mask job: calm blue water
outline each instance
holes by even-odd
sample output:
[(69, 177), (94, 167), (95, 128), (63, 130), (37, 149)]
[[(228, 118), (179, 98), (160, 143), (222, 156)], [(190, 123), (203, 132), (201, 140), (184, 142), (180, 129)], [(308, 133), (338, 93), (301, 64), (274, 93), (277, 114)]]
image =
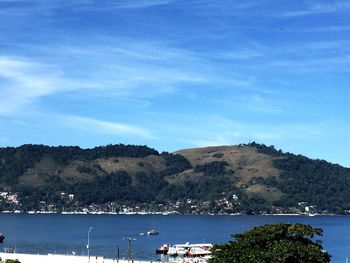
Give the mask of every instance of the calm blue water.
[[(112, 258), (116, 257), (117, 247), (119, 246), (120, 258), (127, 257), (127, 241), (122, 238), (129, 237), (137, 238), (132, 243), (133, 257), (140, 259), (160, 259), (155, 253), (155, 249), (164, 243), (183, 243), (187, 242), (194, 243), (208, 242), (213, 243), (222, 243), (231, 239), (229, 235), (244, 231), (252, 227), (269, 223), (294, 222), (309, 224), (315, 227), (320, 227), (324, 229), (323, 246), (332, 256), (332, 262), (345, 262), (346, 257), (350, 257), (350, 217), (342, 216), (317, 216), (313, 217), (293, 216), (197, 216), (175, 215), (171, 216), (133, 215), (54, 215), (0, 214), (0, 229), (6, 236), (5, 243), (0, 245), (0, 251), (5, 247), (15, 247), (17, 252), (28, 253), (55, 253), (65, 254), (74, 252), (82, 256), (87, 254), (86, 247), (89, 227), (94, 227), (90, 233), (90, 254)], [(159, 236), (138, 235), (142, 233), (146, 233), (149, 228), (156, 228), (159, 232)]]

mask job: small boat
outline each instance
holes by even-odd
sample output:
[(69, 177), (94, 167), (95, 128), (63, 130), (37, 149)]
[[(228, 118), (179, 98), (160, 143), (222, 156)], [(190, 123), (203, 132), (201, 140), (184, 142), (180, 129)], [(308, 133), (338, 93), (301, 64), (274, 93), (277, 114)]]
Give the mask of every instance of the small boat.
[(4, 241), (5, 237), (1, 232), (0, 234), (0, 243), (2, 243)]
[(157, 249), (156, 250), (156, 254), (167, 254), (169, 249), (169, 245), (168, 244), (164, 244)]
[(158, 235), (159, 234), (158, 231), (154, 230), (156, 229), (151, 229), (146, 233), (149, 235)]
[(312, 217), (317, 215), (318, 214), (310, 213), (309, 212), (308, 216)]

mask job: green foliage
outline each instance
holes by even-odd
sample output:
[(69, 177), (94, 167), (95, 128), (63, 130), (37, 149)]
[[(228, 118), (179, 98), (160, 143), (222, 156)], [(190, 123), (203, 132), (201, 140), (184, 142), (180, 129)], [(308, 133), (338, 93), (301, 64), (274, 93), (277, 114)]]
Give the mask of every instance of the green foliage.
[(206, 175), (220, 175), (225, 174), (225, 166), (229, 165), (226, 163), (228, 162), (220, 161), (213, 161), (215, 162), (207, 163), (206, 163), (202, 165), (197, 165), (194, 170), (194, 172), (200, 172), (205, 174)]
[(131, 184), (131, 179), (127, 173), (123, 171), (119, 172), (115, 172), (104, 176), (97, 177), (93, 182), (82, 183), (74, 185), (73, 192), (76, 193), (78, 200), (85, 204), (89, 204), (93, 203), (102, 204), (108, 202), (117, 200), (124, 201), (132, 198), (133, 190)]
[(217, 153), (213, 154), (214, 159), (215, 158), (218, 158), (219, 159), (223, 157), (225, 155), (222, 153)]
[(161, 155), (165, 161), (166, 167), (167, 167), (163, 172), (164, 175), (169, 175), (181, 172), (188, 169), (192, 168), (192, 167), (189, 161), (184, 157), (178, 154), (172, 154), (165, 152), (164, 151)]
[(330, 262), (330, 255), (324, 251), (320, 243), (313, 240), (314, 236), (322, 236), (322, 229), (318, 228), (313, 228), (309, 225), (297, 224), (274, 224), (270, 225), (266, 225), (254, 228), (241, 234), (233, 234), (234, 240), (222, 245), (215, 245), (213, 249), (213, 257), (209, 263), (233, 263), (237, 262), (254, 263), (322, 263)]
[(205, 198), (213, 199), (218, 198), (223, 192), (228, 193), (236, 193), (241, 192), (238, 188), (234, 186), (237, 178), (233, 175), (233, 171), (226, 171), (226, 166), (229, 165), (225, 162), (215, 161), (213, 162), (199, 165), (194, 168), (194, 172), (203, 174), (198, 183), (194, 184), (192, 189), (194, 196), (200, 199), (207, 199)]
[(265, 184), (279, 188), (284, 194), (281, 200), (275, 204), (283, 207), (290, 206), (296, 206), (297, 202), (304, 201), (311, 205), (317, 206), (318, 211), (327, 210), (331, 212), (340, 213), (346, 210), (350, 209), (350, 193), (349, 189), (350, 185), (350, 169), (342, 167), (338, 165), (331, 164), (325, 161), (316, 160), (312, 160), (300, 155), (287, 155), (286, 158), (274, 160), (274, 166), (282, 171), (279, 181), (272, 178), (265, 180)]
[(5, 263), (19, 263), (21, 262), (17, 259), (7, 259), (6, 258)]
[(241, 208), (246, 214), (251, 215), (258, 214), (262, 211), (268, 211), (270, 206), (270, 205), (266, 200), (259, 196), (256, 196), (248, 197), (245, 195), (241, 195)]
[(157, 199), (162, 200), (167, 199), (172, 200), (187, 199), (187, 198), (199, 200), (212, 200), (222, 197), (222, 193), (230, 193), (234, 194), (243, 195), (241, 190), (234, 186), (234, 184), (237, 178), (234, 176), (232, 171), (226, 171), (227, 162), (214, 162), (208, 163), (194, 167), (194, 173), (199, 173), (202, 175), (194, 179), (190, 177), (182, 183), (184, 184), (167, 185), (160, 192)]
[(249, 144), (246, 145), (248, 146), (256, 148), (259, 153), (263, 153), (268, 155), (278, 157), (278, 156), (282, 156), (285, 154), (280, 150), (276, 150), (274, 145), (267, 146), (263, 144), (259, 144), (255, 142), (253, 142)]
[(111, 145), (96, 147), (92, 149), (88, 149), (84, 150), (85, 158), (92, 160), (98, 158), (122, 157), (137, 158), (142, 158), (146, 157), (150, 155), (160, 155), (157, 151), (146, 146), (128, 145), (119, 144), (117, 145)]
[(82, 165), (78, 165), (80, 166), (77, 166), (77, 170), (81, 173), (91, 174), (95, 174), (94, 168), (93, 170), (91, 167), (90, 167)]

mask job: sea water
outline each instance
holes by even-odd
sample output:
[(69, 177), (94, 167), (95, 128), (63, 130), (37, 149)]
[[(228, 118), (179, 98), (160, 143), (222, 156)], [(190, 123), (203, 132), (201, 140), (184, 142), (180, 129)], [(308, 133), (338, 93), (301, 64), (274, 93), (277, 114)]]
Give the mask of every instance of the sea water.
[[(6, 237), (4, 243), (0, 245), (0, 250), (10, 247), (15, 249), (19, 253), (36, 253), (44, 254), (51, 253), (64, 254), (87, 255), (87, 243), (89, 242), (89, 251), (90, 255), (112, 258), (128, 258), (129, 238), (133, 238), (130, 242), (133, 259), (161, 260), (160, 256), (155, 254), (155, 249), (165, 243), (170, 244), (187, 243), (223, 243), (231, 240), (231, 234), (239, 233), (259, 225), (275, 223), (300, 223), (309, 224), (315, 227), (321, 227), (324, 231), (324, 236), (319, 238), (324, 248), (332, 255), (332, 262), (346, 262), (346, 258), (350, 258), (350, 216), (222, 216), (186, 215), (78, 215), (44, 214), (0, 214), (0, 232), (4, 233)], [(152, 228), (156, 229), (160, 235), (148, 236), (147, 231)]]

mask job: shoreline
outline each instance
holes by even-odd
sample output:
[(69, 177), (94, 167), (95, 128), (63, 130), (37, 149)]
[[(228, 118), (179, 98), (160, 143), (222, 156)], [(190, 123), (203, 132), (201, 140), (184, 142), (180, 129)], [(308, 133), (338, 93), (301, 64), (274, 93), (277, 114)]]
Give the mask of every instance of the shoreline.
[(305, 216), (309, 217), (316, 216), (349, 216), (350, 214), (335, 214), (331, 213), (327, 214), (321, 214), (317, 213), (313, 214), (301, 213), (300, 214), (296, 213), (287, 213), (265, 214), (246, 214), (242, 213), (226, 214), (214, 214), (210, 213), (196, 214), (190, 214), (184, 213), (184, 214), (176, 212), (118, 212), (120, 213), (114, 212), (80, 212), (76, 211), (72, 212), (65, 212), (43, 211), (20, 211), (16, 210), (14, 211), (0, 211), (0, 214), (16, 214), (39, 215), (79, 215), (123, 215), (121, 216), (137, 215), (146, 216), (150, 215), (167, 216), (181, 215), (204, 216)]
[(135, 260), (115, 259), (106, 258), (99, 256), (89, 256), (91, 257), (85, 256), (68, 255), (58, 254), (50, 254), (44, 255), (38, 254), (6, 253), (0, 252), (0, 258), (4, 261), (8, 259), (12, 259), (13, 260), (18, 259), (22, 263), (48, 263), (46, 262), (55, 263), (100, 263), (145, 263), (160, 262), (158, 261), (154, 261), (134, 259)]

